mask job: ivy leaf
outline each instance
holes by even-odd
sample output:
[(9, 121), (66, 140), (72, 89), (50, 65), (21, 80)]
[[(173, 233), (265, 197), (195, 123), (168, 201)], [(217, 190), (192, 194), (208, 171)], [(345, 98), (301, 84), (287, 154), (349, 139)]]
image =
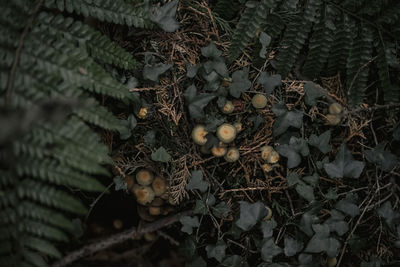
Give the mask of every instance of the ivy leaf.
[(258, 79), (257, 78), (257, 83), (262, 85), (266, 94), (269, 95), (273, 92), (276, 87), (281, 86), (282, 82), (282, 80), (281, 75), (277, 74), (273, 75), (270, 76), (267, 72), (261, 72), (261, 73)]
[(290, 257), (295, 255), (300, 251), (302, 250), (303, 246), (303, 242), (296, 240), (290, 237), (286, 236), (284, 240), (284, 252), (286, 256)]
[(175, 20), (177, 10), (178, 0), (174, 0), (162, 6), (157, 8), (154, 13), (150, 15), (150, 19), (166, 32), (172, 32), (176, 31), (179, 27), (179, 23)]
[(208, 46), (204, 47), (201, 48), (201, 53), (204, 57), (211, 58), (219, 58), (222, 54), (222, 52), (216, 47), (215, 43), (211, 42), (210, 43)]
[(192, 190), (197, 189), (201, 191), (201, 192), (205, 192), (208, 188), (209, 184), (208, 182), (203, 180), (203, 175), (201, 171), (199, 170), (195, 170), (197, 171), (192, 171), (191, 176), (191, 178), (189, 182), (186, 186), (187, 191), (188, 190)]
[(398, 161), (397, 156), (389, 152), (384, 150), (385, 144), (386, 143), (382, 143), (377, 145), (374, 149), (366, 151), (365, 152), (366, 159), (370, 162), (376, 164), (381, 167), (383, 171), (389, 172), (390, 171), (397, 165)]
[(116, 191), (123, 190), (127, 190), (127, 184), (123, 178), (123, 177), (119, 175), (114, 177), (113, 181), (115, 185), (115, 189)]
[(270, 219), (272, 220), (264, 221), (262, 222), (260, 227), (263, 234), (263, 238), (265, 239), (269, 238), (273, 236), (273, 230), (277, 227), (277, 223), (274, 219)]
[(170, 162), (171, 158), (170, 154), (166, 151), (164, 147), (161, 146), (161, 147), (156, 150), (157, 151), (152, 152), (151, 157), (153, 161), (165, 162), (163, 163)]
[(229, 88), (230, 95), (231, 95), (236, 98), (240, 98), (241, 93), (247, 90), (251, 87), (251, 82), (248, 78), (248, 70), (249, 69), (245, 68), (244, 69), (235, 71), (232, 75), (232, 81)]
[(316, 99), (325, 95), (326, 95), (326, 92), (318, 85), (312, 82), (306, 82), (304, 86), (305, 96), (305, 103), (310, 106), (316, 106), (317, 104)]
[(398, 212), (394, 211), (392, 205), (390, 201), (386, 201), (377, 211), (377, 212), (379, 216), (384, 218), (387, 225), (391, 228), (393, 228), (395, 224), (400, 222), (400, 215)]
[(242, 257), (238, 255), (234, 255), (227, 257), (222, 263), (223, 266), (234, 267), (241, 267), (248, 266), (246, 262), (244, 261), (243, 257)]
[(208, 245), (206, 246), (207, 256), (209, 258), (214, 258), (219, 262), (221, 262), (225, 257), (225, 251), (227, 247), (224, 241), (223, 240), (219, 240), (215, 245)]
[(275, 121), (273, 126), (273, 130), (274, 136), (277, 136), (282, 134), (291, 126), (297, 128), (301, 128), (303, 119), (303, 113), (299, 111), (289, 111), (284, 103), (278, 103), (280, 104), (275, 104), (272, 109), (272, 110), (277, 117)]
[(315, 200), (314, 192), (313, 191), (313, 187), (305, 184), (298, 184), (296, 187), (296, 189), (297, 193), (308, 201), (311, 202)]
[(160, 75), (164, 73), (173, 66), (170, 64), (157, 63), (153, 65), (148, 65), (144, 66), (143, 71), (143, 78), (147, 79), (154, 82), (158, 82), (159, 78)]
[(331, 151), (332, 149), (331, 145), (329, 143), (331, 135), (331, 131), (329, 130), (327, 130), (319, 136), (317, 136), (314, 134), (311, 135), (309, 139), (309, 143), (310, 145), (318, 148), (321, 152), (325, 154)]
[(203, 65), (204, 69), (207, 73), (211, 73), (214, 69), (216, 73), (217, 73), (223, 77), (228, 77), (229, 75), (227, 67), (223, 59), (219, 58), (218, 59), (210, 60), (204, 63)]
[(208, 213), (209, 211), (209, 207), (214, 205), (216, 200), (214, 196), (211, 194), (207, 194), (203, 196), (203, 199), (198, 199), (197, 198), (195, 207), (193, 211), (194, 214), (200, 214), (204, 215)]
[(331, 217), (327, 220), (326, 219), (325, 224), (329, 226), (330, 232), (336, 231), (335, 232), (340, 236), (341, 236), (347, 232), (348, 232), (349, 228), (348, 224), (345, 220), (344, 222), (345, 217), (342, 213), (334, 209), (330, 211), (330, 213)]
[(212, 207), (212, 211), (214, 215), (218, 218), (223, 218), (227, 217), (231, 210), (230, 206), (224, 201), (223, 201)]
[(327, 193), (322, 195), (328, 200), (336, 200), (338, 197), (337, 193), (333, 190), (335, 189), (329, 188)]
[(393, 139), (397, 141), (399, 141), (400, 139), (400, 122), (399, 122), (394, 126), (393, 131)]
[(343, 199), (336, 203), (335, 208), (351, 216), (352, 217), (354, 217), (360, 214), (360, 210), (358, 206), (349, 200), (347, 199)]
[(184, 241), (180, 243), (178, 250), (180, 254), (180, 255), (184, 256), (184, 258), (188, 260), (193, 259), (193, 258), (196, 254), (196, 245), (195, 238), (192, 236), (188, 236)]
[(259, 55), (260, 57), (265, 59), (266, 58), (267, 48), (269, 45), (271, 41), (271, 37), (266, 33), (265, 32), (261, 32), (259, 38), (260, 44), (261, 42), (262, 48), (260, 50)]
[(302, 178), (302, 179), (310, 185), (314, 187), (317, 186), (319, 179), (319, 175), (316, 173), (315, 173), (311, 176), (306, 176)]
[(301, 138), (291, 137), (289, 143), (290, 144), (285, 144), (281, 145), (276, 148), (277, 152), (288, 159), (288, 168), (292, 168), (297, 167), (300, 163), (301, 162), (301, 158), (300, 154), (306, 157), (309, 153), (309, 149), (306, 141), (305, 140)]
[(182, 225), (181, 231), (186, 233), (190, 235), (191, 234), (193, 233), (193, 228), (201, 226), (200, 225), (200, 224), (197, 216), (192, 217), (190, 216), (182, 216), (180, 219), (180, 221)]
[(295, 172), (291, 172), (286, 178), (287, 182), (289, 186), (292, 186), (301, 182), (299, 174), (298, 174)]
[(268, 212), (263, 203), (259, 202), (257, 202), (253, 204), (243, 201), (239, 201), (240, 205), (240, 214), (239, 218), (236, 222), (236, 225), (240, 228), (245, 231), (249, 230), (255, 225), (256, 225), (258, 221), (266, 216)]
[(186, 263), (185, 266), (186, 267), (206, 267), (207, 265), (207, 264), (201, 256), (197, 256), (196, 258), (191, 261)]
[(317, 225), (313, 225), (313, 229), (315, 233), (314, 235), (308, 243), (305, 252), (312, 253), (316, 253), (325, 252), (327, 253), (329, 257), (335, 257), (337, 254), (338, 250), (340, 247), (340, 242), (334, 238), (330, 237), (329, 236), (329, 226), (327, 225), (315, 224)]
[(333, 162), (324, 164), (324, 168), (328, 175), (332, 178), (341, 178), (345, 177), (352, 178), (359, 178), (364, 168), (364, 163), (360, 161), (355, 160), (345, 144), (342, 144), (338, 151), (335, 159)]
[(185, 75), (189, 78), (194, 78), (196, 75), (201, 65), (199, 64), (191, 65), (193, 64), (188, 63), (186, 64), (187, 70), (187, 74)]
[(267, 262), (271, 262), (274, 256), (278, 255), (278, 254), (282, 253), (282, 249), (276, 245), (275, 244), (273, 240), (274, 239), (269, 239), (265, 241), (264, 242), (261, 249), (261, 256), (263, 260)]
[(315, 215), (309, 212), (307, 212), (303, 214), (300, 222), (300, 227), (299, 227), (303, 232), (309, 236), (312, 236), (314, 232), (313, 233), (312, 225), (313, 225), (319, 221), (318, 217)]
[(215, 96), (211, 94), (205, 93), (203, 93), (197, 94), (197, 90), (195, 86), (191, 84), (184, 93), (185, 99), (188, 103), (188, 107), (190, 115), (193, 119), (199, 119), (204, 117), (204, 112), (203, 110), (208, 104)]

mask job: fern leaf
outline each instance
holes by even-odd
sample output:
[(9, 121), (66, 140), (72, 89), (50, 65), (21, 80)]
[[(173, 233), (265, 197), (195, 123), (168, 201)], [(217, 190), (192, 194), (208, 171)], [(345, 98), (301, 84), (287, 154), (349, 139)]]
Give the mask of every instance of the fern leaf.
[(342, 19), (338, 26), (334, 38), (334, 42), (331, 49), (328, 61), (328, 65), (327, 69), (328, 75), (334, 75), (340, 72), (345, 73), (347, 59), (350, 53), (354, 37), (354, 25), (353, 21), (349, 19), (349, 18), (346, 14), (342, 14)]
[(110, 112), (104, 107), (99, 104), (95, 99), (90, 99), (86, 101), (87, 105), (83, 108), (78, 108), (74, 113), (83, 120), (87, 122), (100, 127), (104, 129), (111, 130), (122, 132), (125, 128), (119, 119), (118, 119)]
[(275, 6), (275, 1), (271, 0), (263, 0), (259, 2), (250, 1), (246, 3), (246, 8), (241, 17), (233, 34), (231, 44), (229, 48), (228, 55), (231, 61), (235, 60), (241, 53), (243, 49), (247, 46), (250, 41), (256, 34), (258, 30), (261, 30), (267, 16), (269, 10)]
[[(375, 48), (377, 52), (377, 58), (376, 62), (378, 70), (378, 74), (381, 85), (383, 91), (384, 101), (387, 103), (392, 102), (396, 102), (400, 100), (400, 91), (397, 86), (393, 85), (391, 81), (389, 71), (389, 67), (384, 40), (379, 39), (375, 44)], [(379, 37), (379, 32), (378, 35)]]
[(20, 231), (22, 231), (33, 234), (39, 237), (42, 237), (50, 239), (57, 241), (63, 241), (65, 242), (69, 240), (68, 236), (62, 231), (54, 227), (45, 224), (40, 222), (35, 221), (28, 219), (24, 219), (18, 223), (19, 225)]
[(321, 18), (320, 22), (315, 26), (313, 34), (310, 40), (308, 53), (306, 61), (303, 67), (303, 75), (309, 78), (314, 78), (318, 76), (322, 70), (324, 66), (327, 61), (329, 54), (333, 41), (333, 36), (336, 29), (334, 22), (334, 13), (331, 7), (325, 5), (325, 16)]
[(37, 182), (32, 180), (27, 179), (22, 181), (18, 189), (18, 197), (22, 198), (26, 197), (27, 198), (49, 206), (57, 208), (74, 213), (81, 214), (85, 214), (87, 210), (81, 203), (81, 202), (72, 197), (68, 194), (64, 192), (48, 186), (42, 183)]
[(400, 17), (400, 2), (396, 0), (393, 0), (385, 6), (383, 11), (381, 12), (381, 16), (378, 18), (377, 18), (376, 22), (381, 24), (385, 23), (386, 24), (392, 25), (399, 21)]
[(232, 19), (239, 10), (240, 4), (238, 0), (219, 0), (213, 9), (214, 13), (215, 12), (222, 18), (226, 20), (228, 20)]
[(106, 36), (99, 33), (99, 32), (80, 22), (75, 22), (70, 18), (66, 18), (60, 15), (56, 16), (43, 12), (38, 17), (38, 23), (34, 26), (34, 31), (41, 32), (49, 32), (50, 34), (57, 35), (62, 34), (65, 39), (76, 43), (77, 46), (86, 46), (90, 56), (105, 63), (111, 64), (127, 70), (133, 70), (137, 65), (137, 63), (133, 56), (120, 47)]
[(348, 98), (350, 106), (355, 106), (361, 103), (363, 99), (365, 90), (367, 86), (369, 70), (372, 57), (372, 51), (373, 43), (372, 30), (365, 26), (361, 27), (359, 35), (354, 42), (348, 58), (347, 65), (347, 83), (346, 83), (348, 90)]
[(308, 35), (311, 30), (313, 23), (315, 23), (319, 16), (319, 9), (321, 4), (321, 0), (310, 0), (305, 8), (302, 16), (290, 22), (284, 34), (282, 42), (282, 47), (279, 51), (277, 55), (275, 64), (277, 69), (279, 73), (282, 77), (286, 77), (294, 65), (300, 51), (303, 47), (307, 39)]
[(145, 0), (140, 4), (132, 5), (127, 3), (123, 0), (114, 0), (92, 1), (70, 0), (45, 0), (44, 4), (48, 8), (54, 8), (62, 11), (66, 11), (70, 13), (74, 12), (82, 15), (86, 17), (91, 16), (101, 21), (105, 21), (113, 23), (144, 28), (151, 28), (153, 24), (149, 17), (150, 8)]
[(50, 243), (42, 239), (37, 238), (32, 236), (26, 236), (28, 237), (24, 237), (21, 239), (21, 243), (27, 247), (42, 253), (44, 253), (51, 256), (55, 258), (61, 258), (61, 253)]

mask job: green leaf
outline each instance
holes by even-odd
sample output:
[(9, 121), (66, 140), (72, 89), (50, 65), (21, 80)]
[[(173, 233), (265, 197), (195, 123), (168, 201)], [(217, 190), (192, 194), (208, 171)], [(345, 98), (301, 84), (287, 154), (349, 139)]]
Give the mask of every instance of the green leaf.
[(377, 211), (377, 212), (379, 216), (384, 218), (386, 223), (389, 227), (393, 228), (395, 224), (400, 222), (400, 213), (396, 211), (394, 211), (392, 205), (390, 201), (386, 201)]
[(282, 134), (291, 126), (297, 128), (301, 128), (303, 119), (303, 113), (299, 111), (289, 111), (284, 103), (278, 103), (273, 106), (272, 110), (277, 117), (275, 121), (273, 126), (273, 130), (274, 136), (277, 136)]
[(190, 216), (182, 216), (179, 221), (181, 222), (182, 226), (181, 231), (186, 233), (190, 235), (191, 234), (193, 233), (193, 228), (201, 226), (200, 225), (200, 224), (197, 216), (192, 217)]
[(324, 168), (328, 175), (332, 178), (341, 178), (345, 177), (352, 178), (359, 178), (364, 168), (364, 162), (354, 160), (354, 159), (351, 153), (347, 148), (346, 144), (342, 144), (338, 151), (335, 159), (333, 162), (324, 164)]
[(233, 256), (228, 256), (222, 263), (223, 266), (232, 267), (243, 267), (248, 266), (244, 259), (241, 256), (237, 255), (231, 255)]
[(215, 99), (215, 95), (204, 93), (197, 94), (197, 90), (195, 86), (191, 84), (187, 89), (184, 94), (186, 100), (188, 105), (190, 116), (194, 119), (199, 119), (204, 117), (204, 112), (203, 110), (214, 97)]
[(345, 217), (342, 213), (334, 209), (330, 211), (330, 213), (331, 217), (327, 220), (326, 220), (324, 224), (328, 225), (331, 233), (332, 232), (334, 231), (340, 236), (341, 236), (347, 232), (348, 232), (349, 228), (348, 224), (345, 220), (344, 222)]
[(266, 221), (262, 221), (261, 225), (260, 227), (263, 234), (263, 238), (265, 239), (269, 238), (273, 236), (273, 231), (277, 226), (277, 222), (273, 219)]
[(214, 70), (217, 73), (223, 77), (228, 77), (229, 75), (229, 73), (226, 65), (223, 59), (221, 58), (216, 58), (218, 59), (210, 60), (208, 61), (203, 64), (203, 67), (206, 72), (206, 73), (210, 73)]
[(343, 199), (336, 203), (335, 208), (351, 216), (352, 217), (354, 217), (360, 214), (360, 210), (358, 206), (349, 200), (345, 199)]
[(224, 201), (221, 202), (211, 208), (214, 215), (218, 218), (224, 218), (228, 216), (231, 211), (231, 209), (229, 205)]
[(259, 40), (262, 46), (260, 50), (259, 55), (260, 57), (265, 59), (266, 58), (267, 48), (269, 45), (271, 41), (271, 37), (266, 33), (265, 32), (261, 32), (259, 38)]
[(210, 43), (208, 46), (204, 47), (201, 48), (201, 53), (204, 57), (211, 58), (219, 58), (222, 54), (222, 52), (216, 47), (215, 43), (211, 42)]
[(115, 185), (115, 189), (116, 191), (123, 190), (127, 190), (127, 184), (123, 178), (123, 177), (119, 175), (114, 177), (113, 181)]
[(332, 149), (331, 145), (329, 143), (331, 135), (331, 131), (329, 130), (327, 130), (319, 136), (317, 136), (314, 134), (311, 135), (309, 139), (309, 143), (310, 145), (318, 148), (321, 152), (325, 154), (331, 151)]
[(303, 214), (301, 219), (299, 228), (306, 234), (309, 236), (311, 236), (313, 235), (313, 231), (312, 226), (313, 225), (316, 223), (318, 223), (319, 219), (317, 216), (309, 212), (307, 212)]
[(292, 136), (290, 139), (289, 144), (285, 144), (281, 145), (276, 148), (277, 152), (288, 159), (287, 167), (292, 168), (296, 167), (300, 164), (301, 160), (301, 158), (300, 154), (306, 157), (309, 153), (309, 149), (307, 143), (304, 139), (300, 138), (297, 138)]
[(263, 244), (261, 250), (261, 256), (263, 260), (267, 262), (271, 262), (274, 256), (279, 255), (281, 252), (282, 254), (282, 249), (276, 245), (275, 244), (273, 239), (267, 239)]
[(144, 139), (145, 143), (153, 147), (154, 145), (155, 147), (156, 141), (156, 132), (153, 130), (149, 130), (149, 132), (148, 130), (144, 136)]
[(393, 128), (393, 138), (394, 140), (399, 141), (400, 139), (400, 122), (398, 122)]
[(243, 230), (246, 231), (250, 230), (252, 227), (256, 225), (258, 221), (266, 216), (268, 212), (263, 203), (259, 202), (257, 202), (253, 204), (243, 201), (239, 201), (240, 205), (240, 214), (239, 218), (236, 222), (236, 225)]
[(218, 262), (222, 262), (222, 261), (225, 257), (225, 251), (227, 247), (224, 241), (223, 240), (219, 240), (215, 245), (207, 245), (206, 247), (207, 257), (210, 258), (215, 258)]
[(286, 236), (284, 240), (284, 252), (286, 256), (290, 257), (295, 255), (300, 251), (302, 250), (303, 246), (303, 242), (296, 240), (288, 236)]
[(313, 187), (317, 186), (318, 184), (319, 179), (319, 175), (316, 173), (315, 173), (311, 176), (306, 176), (301, 179), (303, 180)]
[(196, 214), (202, 214), (204, 215), (208, 213), (209, 211), (209, 207), (214, 205), (216, 200), (215, 201), (215, 197), (211, 194), (205, 194), (201, 200), (196, 200), (196, 204), (193, 212)]
[(295, 172), (291, 172), (286, 178), (287, 182), (289, 186), (292, 186), (299, 183), (300, 181), (301, 183), (300, 176)]
[(171, 159), (171, 158), (170, 154), (166, 151), (164, 147), (160, 146), (156, 151), (152, 152), (151, 157), (152, 160), (154, 161), (165, 162), (165, 163), (170, 161)]
[(281, 75), (277, 74), (273, 75), (270, 76), (267, 72), (261, 72), (259, 78), (257, 79), (257, 83), (262, 85), (266, 94), (269, 95), (273, 92), (275, 88), (281, 86), (282, 82)]
[(151, 14), (150, 19), (166, 32), (172, 32), (176, 31), (179, 27), (179, 23), (175, 20), (177, 10), (178, 0), (174, 0), (170, 2), (169, 2), (162, 6), (157, 8), (153, 14)]
[(338, 197), (337, 193), (335, 193), (337, 192), (333, 190), (335, 189), (329, 188), (327, 193), (322, 195), (324, 196), (324, 197), (329, 200), (336, 200)]
[(164, 73), (173, 66), (170, 64), (157, 63), (153, 65), (148, 65), (144, 66), (143, 71), (143, 78), (147, 79), (151, 81), (158, 82), (159, 78), (160, 75)]
[(191, 179), (190, 179), (188, 184), (186, 185), (186, 189), (189, 190), (193, 190), (197, 189), (201, 191), (201, 192), (205, 192), (208, 188), (209, 187), (209, 183), (208, 182), (203, 180), (203, 173), (199, 170), (195, 170), (197, 171), (192, 171), (191, 175)]
[(314, 193), (313, 191), (313, 187), (308, 185), (303, 184), (299, 184), (296, 186), (296, 190), (300, 196), (301, 196), (310, 202), (314, 201), (315, 199)]
[(137, 121), (134, 115), (130, 114), (127, 119), (129, 129), (132, 131), (137, 125)]
[(317, 103), (316, 99), (321, 97), (327, 94), (325, 90), (323, 89), (318, 85), (312, 82), (306, 82), (304, 86), (305, 96), (305, 103), (310, 106), (315, 106), (318, 104)]
[(229, 88), (229, 92), (233, 97), (238, 98), (240, 97), (241, 93), (247, 90), (251, 87), (251, 82), (248, 78), (248, 69), (246, 68), (241, 69), (243, 70), (238, 70), (233, 73), (232, 76), (232, 81)]
[(329, 226), (327, 225), (315, 224), (317, 225), (313, 225), (313, 229), (315, 233), (314, 235), (308, 243), (305, 250), (303, 251), (310, 253), (316, 253), (325, 252), (327, 253), (329, 257), (335, 257), (337, 254), (340, 247), (340, 242), (334, 238), (330, 237), (329, 236)]
[(196, 254), (196, 244), (195, 237), (193, 236), (188, 236), (184, 241), (180, 243), (178, 250), (180, 255), (181, 255), (186, 259), (188, 260), (193, 259)]
[(196, 258), (191, 261), (186, 263), (185, 266), (186, 267), (206, 267), (207, 265), (207, 264), (201, 256), (197, 256)]
[(196, 75), (198, 71), (201, 66), (200, 64), (190, 65), (192, 64), (188, 63), (186, 64), (187, 70), (187, 75), (185, 75), (189, 78), (194, 78)]
[(386, 144), (382, 143), (377, 145), (374, 149), (366, 151), (365, 152), (366, 159), (370, 162), (376, 164), (382, 168), (382, 170), (388, 172), (392, 170), (398, 163), (398, 161), (397, 156), (389, 152), (384, 150)]

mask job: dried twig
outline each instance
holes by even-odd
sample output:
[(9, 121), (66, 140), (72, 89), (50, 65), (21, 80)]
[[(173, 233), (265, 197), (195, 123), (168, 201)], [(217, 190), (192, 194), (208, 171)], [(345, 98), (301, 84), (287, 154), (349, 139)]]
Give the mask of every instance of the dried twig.
[(57, 262), (52, 265), (52, 267), (61, 267), (66, 266), (80, 259), (88, 256), (92, 254), (106, 249), (111, 247), (115, 245), (126, 241), (136, 236), (144, 234), (149, 232), (153, 232), (172, 224), (178, 221), (181, 216), (189, 215), (193, 211), (185, 211), (168, 217), (167, 217), (145, 225), (139, 229), (135, 227), (120, 233), (112, 235), (94, 243), (85, 246), (79, 249), (68, 254), (64, 258)]

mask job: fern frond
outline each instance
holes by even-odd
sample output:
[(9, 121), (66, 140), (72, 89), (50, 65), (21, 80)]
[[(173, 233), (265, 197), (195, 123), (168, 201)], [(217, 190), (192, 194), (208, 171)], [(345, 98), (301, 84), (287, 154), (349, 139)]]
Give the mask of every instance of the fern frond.
[(350, 53), (354, 37), (354, 21), (349, 18), (346, 14), (342, 14), (342, 21), (338, 24), (337, 29), (334, 36), (334, 42), (331, 49), (328, 61), (328, 65), (327, 69), (328, 75), (334, 75), (340, 72), (345, 73), (347, 59)]
[[(377, 52), (377, 57), (376, 62), (378, 73), (379, 78), (383, 92), (384, 101), (387, 103), (392, 102), (396, 102), (400, 100), (400, 90), (396, 86), (392, 84), (390, 77), (389, 71), (389, 67), (386, 50), (385, 44), (383, 39), (378, 38), (378, 39), (375, 43), (375, 48)], [(382, 35), (377, 35), (380, 36)]]
[(219, 0), (213, 9), (214, 13), (215, 12), (222, 18), (226, 20), (228, 20), (232, 19), (239, 10), (240, 4), (238, 0)]
[(370, 66), (372, 59), (372, 54), (373, 40), (372, 31), (369, 27), (365, 26), (361, 26), (359, 35), (354, 42), (347, 61), (347, 83), (346, 83), (348, 90), (348, 98), (350, 106), (356, 106), (362, 102), (367, 85)]
[(54, 36), (62, 34), (63, 38), (72, 42), (76, 43), (77, 46), (86, 46), (90, 56), (105, 63), (114, 65), (127, 70), (133, 70), (138, 64), (131, 54), (130, 54), (120, 47), (106, 36), (101, 34), (97, 31), (86, 25), (78, 21), (76, 22), (71, 18), (66, 18), (60, 15), (55, 16), (48, 13), (43, 12), (38, 16), (38, 21), (34, 29), (35, 31), (42, 32), (48, 32)]
[(314, 78), (318, 76), (322, 70), (324, 66), (327, 61), (329, 54), (333, 41), (333, 36), (336, 29), (334, 22), (334, 11), (330, 6), (326, 5), (324, 14), (326, 15), (321, 18), (320, 22), (315, 26), (313, 34), (310, 40), (308, 53), (307, 58), (302, 71), (303, 75), (309, 78)]
[(283, 37), (282, 43), (282, 47), (279, 51), (276, 57), (276, 67), (278, 71), (282, 77), (286, 77), (294, 65), (300, 51), (303, 47), (307, 39), (308, 35), (311, 30), (312, 26), (316, 21), (320, 15), (320, 11), (321, 1), (319, 0), (310, 0), (306, 6), (303, 15), (297, 19), (289, 23)]
[(143, 28), (151, 28), (153, 24), (149, 17), (150, 7), (147, 0), (135, 5), (127, 3), (123, 0), (112, 0), (92, 1), (70, 0), (45, 0), (44, 5), (48, 8), (53, 8), (62, 11), (66, 11), (70, 13), (74, 12), (86, 17), (90, 16), (102, 21), (110, 22), (112, 23)]
[(392, 25), (399, 21), (400, 19), (400, 2), (395, 0), (393, 0), (385, 6), (383, 11), (381, 12), (381, 16), (378, 18), (377, 18), (376, 22), (381, 24), (386, 23), (384, 24)]
[(270, 9), (274, 8), (276, 2), (272, 0), (263, 0), (260, 2), (250, 1), (246, 3), (246, 8), (239, 21), (232, 37), (231, 44), (229, 48), (228, 55), (231, 61), (235, 60), (241, 53), (243, 49), (247, 46), (251, 39), (256, 35), (257, 31), (261, 30)]

